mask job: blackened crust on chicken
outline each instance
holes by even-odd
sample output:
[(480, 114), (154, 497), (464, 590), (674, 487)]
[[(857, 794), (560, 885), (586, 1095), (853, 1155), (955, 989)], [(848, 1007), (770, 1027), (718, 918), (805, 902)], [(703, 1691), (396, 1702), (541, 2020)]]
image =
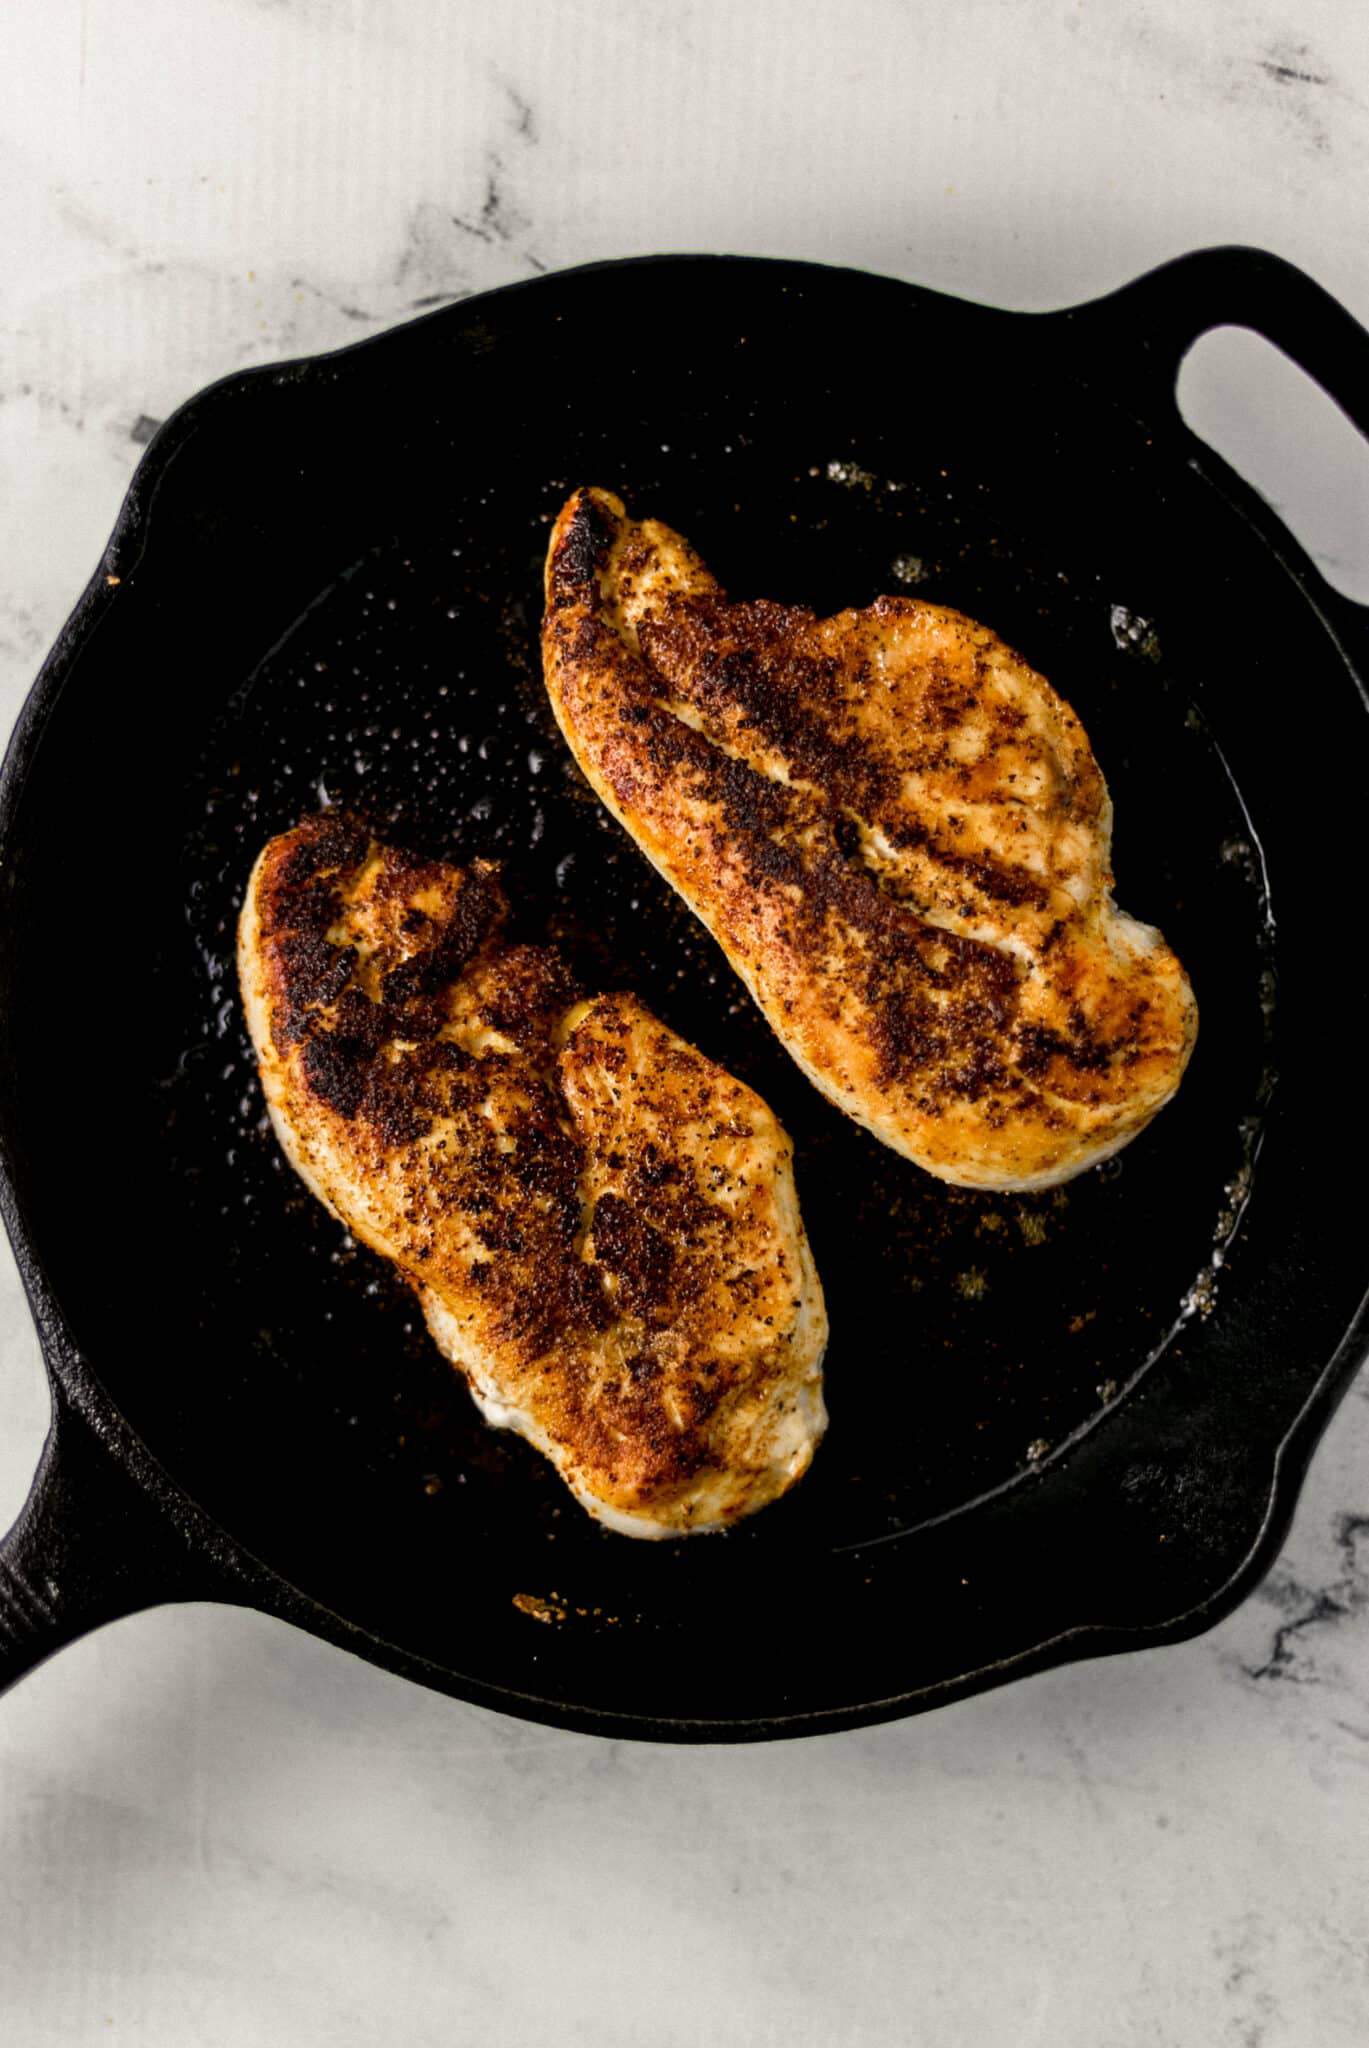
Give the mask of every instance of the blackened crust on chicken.
[(614, 533), (612, 524), (598, 503), (584, 494), (566, 528), (559, 560), (558, 573), (568, 592), (577, 593), (591, 584), (607, 560)]
[(623, 995), (586, 998), (555, 949), (504, 941), (505, 898), (488, 863), (458, 869), (375, 843), (363, 829), (325, 817), (271, 842), (255, 867), (241, 919), (239, 961), (244, 998), (273, 1122), (295, 1168), (361, 1240), (392, 1261), (417, 1290), (438, 1345), (466, 1375), (486, 1412), (520, 1430), (550, 1456), (589, 1510), (629, 1534), (667, 1535), (723, 1525), (775, 1498), (805, 1470), (824, 1423), (819, 1368), (826, 1332), (820, 1291), (798, 1215), (788, 1142), (763, 1102)]
[[(1175, 1091), (1193, 1043), (1197, 1011), (1183, 970), (1158, 933), (1120, 914), (1111, 899), (1109, 795), (1080, 722), (1048, 684), (987, 629), (948, 609), (892, 596), (831, 618), (765, 600), (730, 602), (687, 542), (657, 521), (633, 521), (612, 493), (586, 489), (564, 506), (548, 549), (544, 668), (555, 715), (592, 787), (718, 939), (787, 1047), (820, 1089), (882, 1139), (943, 1178), (988, 1187), (1037, 1187), (1068, 1178), (1135, 1135)], [(592, 565), (572, 535), (596, 533)]]

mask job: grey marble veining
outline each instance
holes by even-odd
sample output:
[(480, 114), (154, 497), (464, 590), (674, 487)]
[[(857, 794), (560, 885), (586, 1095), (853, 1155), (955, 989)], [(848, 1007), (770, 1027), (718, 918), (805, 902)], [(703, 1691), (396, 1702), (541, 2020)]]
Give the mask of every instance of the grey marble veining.
[[(70, 1649), (0, 1704), (0, 2030), (20, 2048), (487, 2043), (1038, 2044), (1059, 2048), (1346, 2048), (1369, 2039), (1369, 1398), (1361, 1383), (1334, 1419), (1277, 1567), (1241, 1611), (1197, 1643), (1057, 1672), (914, 1723), (761, 1751), (652, 1750), (541, 1731), (431, 1697), (256, 1616), (200, 1607), (138, 1616)], [(796, 254), (869, 266), (1002, 303), (1039, 307), (1086, 298), (1185, 248), (1227, 239), (1263, 243), (1302, 263), (1369, 319), (1369, 54), (1359, 10), (1330, 0), (1199, 10), (1178, 0), (820, 4), (535, 0), (497, 11), (435, 0), (222, 0), (191, 15), (173, 0), (100, 0), (6, 0), (0, 44), (0, 718), (7, 722), (94, 562), (154, 423), (205, 381), (245, 364), (340, 345), (451, 298), (578, 260), (667, 246)], [(1195, 351), (1180, 386), (1188, 417), (1264, 488), (1333, 578), (1369, 597), (1369, 462), (1327, 403), (1246, 336), (1218, 335)], [(37, 1345), (8, 1261), (0, 1278), (0, 1518), (21, 1500), (46, 1421)]]

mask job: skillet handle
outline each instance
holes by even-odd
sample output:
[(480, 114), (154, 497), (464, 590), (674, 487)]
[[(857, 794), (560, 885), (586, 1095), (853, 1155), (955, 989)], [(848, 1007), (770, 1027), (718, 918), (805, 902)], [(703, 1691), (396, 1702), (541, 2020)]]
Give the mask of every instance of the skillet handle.
[[(1147, 418), (1176, 411), (1176, 379), (1185, 353), (1203, 333), (1225, 324), (1246, 327), (1272, 343), (1321, 386), (1360, 433), (1369, 440), (1369, 332), (1323, 287), (1287, 260), (1256, 248), (1234, 245), (1191, 252), (1145, 275), (1104, 298), (1055, 316), (1086, 341), (1089, 351), (1112, 361), (1130, 356)], [(1322, 580), (1318, 601), (1362, 671), (1369, 662), (1369, 607), (1333, 589)]]
[(1114, 348), (1135, 350), (1156, 384), (1173, 400), (1175, 379), (1185, 352), (1203, 333), (1223, 325), (1243, 326), (1261, 334), (1319, 383), (1362, 434), (1369, 438), (1369, 332), (1323, 287), (1287, 260), (1256, 248), (1234, 245), (1191, 252), (1149, 273), (1104, 298), (1065, 314), (1069, 322), (1103, 322)]
[(211, 1575), (168, 1515), (150, 1498), (53, 1377), (53, 1420), (28, 1499), (0, 1544), (0, 1694), (57, 1649), (106, 1622), (172, 1599), (212, 1596)]

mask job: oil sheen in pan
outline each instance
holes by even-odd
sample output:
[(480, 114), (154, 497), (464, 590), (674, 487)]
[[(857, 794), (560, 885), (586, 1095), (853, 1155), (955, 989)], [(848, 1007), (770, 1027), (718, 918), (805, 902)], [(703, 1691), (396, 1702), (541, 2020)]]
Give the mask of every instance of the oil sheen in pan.
[(241, 1276), (243, 1340), (282, 1414), (309, 1441), (319, 1512), (341, 1511), (351, 1471), (398, 1511), (442, 1519), (459, 1488), (464, 1528), (483, 1491), (492, 1524), (509, 1513), (565, 1544), (602, 1542), (534, 1451), (483, 1427), (458, 1380), (429, 1344), (408, 1291), (295, 1184), (266, 1125), (236, 1001), (231, 939), (241, 884), (262, 841), (320, 803), (357, 807), (383, 828), (451, 858), (499, 857), (529, 930), (548, 930), (573, 950), (594, 986), (635, 988), (669, 1023), (766, 1095), (794, 1137), (800, 1198), (830, 1305), (829, 1438), (796, 1495), (719, 1542), (863, 1545), (950, 1513), (1032, 1469), (1089, 1426), (1214, 1302), (1256, 1164), (1262, 1111), (1272, 1085), (1272, 931), (1259, 847), (1216, 744), (1165, 650), (1164, 621), (1138, 616), (1101, 577), (1080, 582), (978, 523), (976, 491), (950, 474), (932, 499), (879, 475), (875, 456), (854, 448), (755, 482), (760, 511), (748, 519), (745, 451), (711, 493), (698, 474), (605, 480), (690, 533), (738, 594), (810, 595), (823, 608), (899, 588), (958, 605), (994, 626), (1054, 681), (1082, 715), (1114, 794), (1120, 902), (1163, 928), (1193, 975), (1202, 1014), (1199, 1046), (1179, 1097), (1125, 1153), (1062, 1189), (1018, 1198), (946, 1188), (886, 1150), (824, 1103), (785, 1056), (714, 946), (589, 793), (560, 743), (542, 692), (537, 655), (541, 553), (566, 477), (451, 508), (447, 530), (382, 540), (317, 599), (248, 679), (215, 736), (188, 856), (190, 925), (205, 968), (205, 1032), (215, 1049), (169, 1091), (172, 1153), (226, 1155), (233, 1173), (186, 1180)]

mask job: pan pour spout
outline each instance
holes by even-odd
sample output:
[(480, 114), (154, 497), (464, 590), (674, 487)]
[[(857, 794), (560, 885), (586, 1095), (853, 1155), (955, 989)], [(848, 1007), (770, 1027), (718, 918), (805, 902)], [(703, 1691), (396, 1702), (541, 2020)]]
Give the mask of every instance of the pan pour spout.
[(988, 629), (945, 607), (894, 596), (831, 617), (765, 600), (731, 603), (689, 543), (657, 520), (634, 521), (610, 491), (582, 488), (563, 506), (547, 556), (543, 659), (551, 705), (579, 765), (605, 804), (718, 941), (787, 1049), (820, 1091), (885, 1143), (944, 1180), (986, 1189), (1027, 1190), (1063, 1182), (1127, 1144), (1176, 1092), (1196, 1036), (1197, 1010), (1185, 971), (1158, 931), (1119, 912), (1112, 899), (1110, 798), (1080, 721), (1048, 684)]
[(661, 1538), (723, 1527), (773, 1501), (805, 1473), (826, 1423), (820, 1369), (828, 1332), (823, 1297), (799, 1214), (789, 1140), (763, 1101), (623, 994), (585, 997), (557, 952), (504, 939), (505, 897), (488, 861), (457, 869), (379, 845), (364, 828), (330, 814), (270, 841), (255, 865), (240, 918), (238, 971), (270, 1115), (285, 1152), (307, 1185), (359, 1240), (393, 1263), (416, 1292), (438, 1347), (463, 1374), (488, 1421), (520, 1432), (550, 1459), (590, 1515), (623, 1534)]

